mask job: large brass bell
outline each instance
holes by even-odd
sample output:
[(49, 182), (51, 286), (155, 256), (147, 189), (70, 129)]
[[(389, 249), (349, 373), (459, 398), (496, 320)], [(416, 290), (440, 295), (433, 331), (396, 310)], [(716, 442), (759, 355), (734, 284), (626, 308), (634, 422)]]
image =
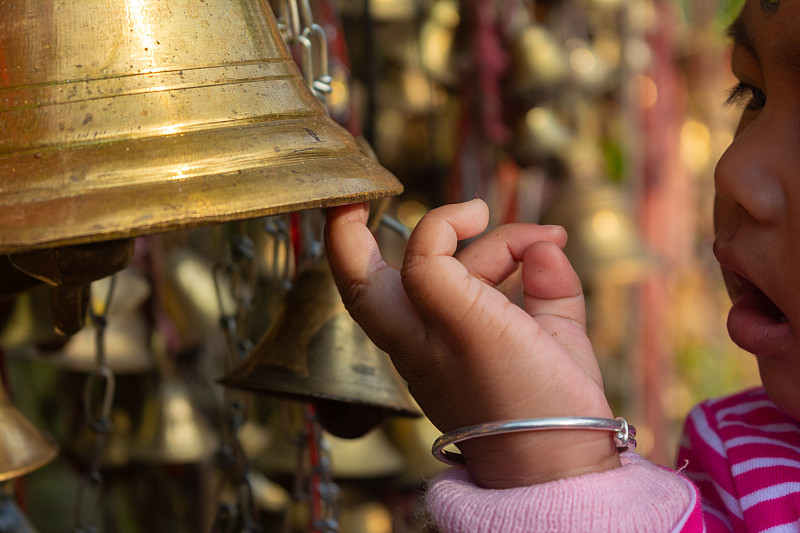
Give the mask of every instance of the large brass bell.
[(39, 248), (116, 239), (302, 209), (361, 201), (400, 193), (403, 187), (388, 171), (362, 155), (350, 135), (329, 118), (307, 86), (285, 44), (268, 3), (261, 0), (142, 0), (135, 2), (86, 1), (65, 3), (43, 0), (0, 0), (0, 33), (3, 37), (2, 89), (0, 96), (0, 253), (13, 253)]
[[(65, 269), (60, 258), (74, 245), (88, 246), (107, 241), (132, 241), (132, 237), (304, 209), (363, 201), (401, 193), (403, 187), (390, 172), (361, 154), (351, 135), (329, 118), (291, 58), (268, 3), (261, 0), (140, 0), (133, 3), (86, 0), (64, 4), (50, 0), (0, 0), (1, 71), (0, 113), (0, 254), (12, 254), (11, 263), (27, 274), (52, 286), (55, 329), (69, 336), (84, 326), (88, 269)], [(102, 258), (93, 263), (114, 269), (94, 273), (96, 280), (126, 266)], [(80, 254), (98, 255), (95, 250), (80, 248)]]
[(24, 475), (43, 466), (55, 458), (58, 452), (58, 447), (50, 437), (41, 432), (19, 411), (14, 407), (4, 388), (0, 382), (0, 436), (0, 482)]
[(327, 262), (300, 272), (288, 293), (276, 318), (245, 360), (219, 380), (223, 385), (315, 403), (322, 426), (337, 437), (353, 438), (362, 435), (377, 425), (384, 415), (419, 416), (405, 385), (394, 369), (387, 355), (378, 349), (349, 315), (342, 302)]

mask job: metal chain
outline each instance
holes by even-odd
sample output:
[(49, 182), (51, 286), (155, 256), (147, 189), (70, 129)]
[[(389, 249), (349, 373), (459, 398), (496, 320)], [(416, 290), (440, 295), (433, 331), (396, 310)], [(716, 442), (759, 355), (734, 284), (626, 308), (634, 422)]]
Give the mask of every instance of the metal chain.
[(323, 437), (322, 428), (311, 404), (306, 404), (304, 411), (310, 446), (310, 465), (311, 469), (308, 481), (308, 493), (310, 497), (310, 524), (312, 533), (335, 533), (339, 530), (338, 513), (339, 487), (332, 479), (330, 449), (328, 444)]
[[(339, 487), (333, 480), (331, 465), (330, 446), (324, 438), (322, 429), (312, 405), (306, 403), (298, 407), (302, 409), (302, 422), (299, 428), (294, 431), (288, 411), (299, 404), (293, 403), (283, 403), (280, 420), (284, 433), (296, 449), (296, 467), (294, 475), (292, 496), (293, 502), (308, 506), (309, 530), (313, 533), (336, 533), (339, 529)], [(284, 525), (284, 533), (291, 531), (291, 523), (288, 515)]]
[(73, 513), (74, 517), (74, 529), (76, 533), (99, 533), (99, 526), (83, 523), (83, 500), (85, 491), (91, 488), (96, 492), (97, 499), (95, 505), (95, 520), (100, 522), (103, 509), (104, 491), (102, 468), (102, 457), (108, 435), (112, 432), (111, 412), (115, 391), (115, 377), (110, 368), (106, 365), (105, 334), (107, 323), (106, 317), (109, 310), (117, 276), (112, 276), (103, 309), (98, 314), (92, 305), (89, 310), (90, 319), (95, 329), (95, 343), (96, 349), (94, 370), (88, 375), (84, 384), (83, 397), (84, 413), (88, 427), (95, 433), (95, 439), (89, 472), (86, 478), (80, 482), (76, 490)]
[(324, 103), (327, 95), (332, 92), (332, 78), (329, 73), (328, 58), (328, 44), (326, 34), (321, 25), (314, 23), (312, 10), (308, 0), (282, 0), (279, 5), (279, 15), (278, 19), (279, 27), (287, 44), (299, 44), (301, 48), (302, 71), (307, 84), (316, 98)]
[(292, 251), (289, 225), (282, 215), (267, 217), (264, 222), (264, 231), (271, 237), (271, 262), (268, 268), (268, 281), (271, 285), (267, 295), (268, 303), (267, 308), (269, 314), (268, 318), (270, 322), (277, 316), (279, 307), (286, 293), (291, 287), (291, 269)]
[[(247, 337), (253, 304), (253, 292), (255, 284), (255, 246), (252, 240), (240, 231), (231, 237), (231, 258), (227, 261), (216, 265), (213, 274), (220, 315), (220, 325), (225, 335), (229, 349), (228, 366), (232, 367), (246, 358), (252, 348), (252, 343)], [(252, 488), (248, 478), (250, 467), (248, 459), (238, 437), (239, 431), (247, 419), (247, 405), (241, 394), (226, 387), (224, 391), (225, 426), (223, 434), (223, 444), (220, 455), (226, 479), (222, 483), (231, 482), (236, 488), (236, 502), (219, 501), (212, 528), (212, 533), (229, 533), (241, 519), (243, 533), (256, 533), (262, 530), (255, 517), (256, 511)], [(223, 295), (223, 275), (227, 277), (236, 308), (232, 310), (225, 310)]]

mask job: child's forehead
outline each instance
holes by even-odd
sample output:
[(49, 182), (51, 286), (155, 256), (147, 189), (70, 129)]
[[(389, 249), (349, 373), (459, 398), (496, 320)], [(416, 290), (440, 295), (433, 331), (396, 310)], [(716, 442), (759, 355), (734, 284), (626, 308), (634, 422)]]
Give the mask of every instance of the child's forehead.
[(800, 0), (747, 0), (740, 14), (730, 27), (728, 33), (733, 38), (734, 44), (741, 46), (764, 60), (768, 57), (774, 58), (778, 55), (787, 56), (800, 56)]

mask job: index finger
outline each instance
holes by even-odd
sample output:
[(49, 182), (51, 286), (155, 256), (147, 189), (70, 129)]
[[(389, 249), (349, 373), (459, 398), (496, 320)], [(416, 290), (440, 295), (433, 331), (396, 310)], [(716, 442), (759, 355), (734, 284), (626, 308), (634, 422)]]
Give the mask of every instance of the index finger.
[(325, 231), (328, 259), (334, 279), (347, 309), (376, 345), (391, 355), (399, 352), (399, 344), (410, 341), (409, 332), (421, 331), (417, 315), (407, 298), (401, 284), (399, 272), (384, 261), (376, 240), (366, 225), (369, 209), (369, 203), (364, 203), (328, 208)]

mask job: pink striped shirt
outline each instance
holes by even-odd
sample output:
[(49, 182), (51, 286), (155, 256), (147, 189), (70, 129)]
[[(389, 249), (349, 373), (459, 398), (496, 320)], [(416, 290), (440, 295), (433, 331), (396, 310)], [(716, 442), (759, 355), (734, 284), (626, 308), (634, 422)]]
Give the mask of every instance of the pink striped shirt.
[(569, 531), (574, 532), (670, 532), (690, 533), (749, 532), (776, 533), (800, 531), (800, 424), (783, 413), (769, 400), (763, 389), (759, 388), (700, 404), (688, 415), (678, 461), (681, 474), (651, 464), (634, 454), (623, 454), (623, 468), (528, 487), (500, 490), (483, 489), (475, 485), (465, 470), (452, 469), (431, 482), (425, 498), (430, 517), (443, 533), (516, 533)]
[(734, 395), (705, 402), (691, 411), (687, 419), (678, 458), (678, 465), (687, 464), (682, 472), (698, 486), (703, 501), (703, 513), (708, 531), (763, 532), (775, 533), (800, 531), (800, 425), (781, 411), (771, 402), (761, 387)]

